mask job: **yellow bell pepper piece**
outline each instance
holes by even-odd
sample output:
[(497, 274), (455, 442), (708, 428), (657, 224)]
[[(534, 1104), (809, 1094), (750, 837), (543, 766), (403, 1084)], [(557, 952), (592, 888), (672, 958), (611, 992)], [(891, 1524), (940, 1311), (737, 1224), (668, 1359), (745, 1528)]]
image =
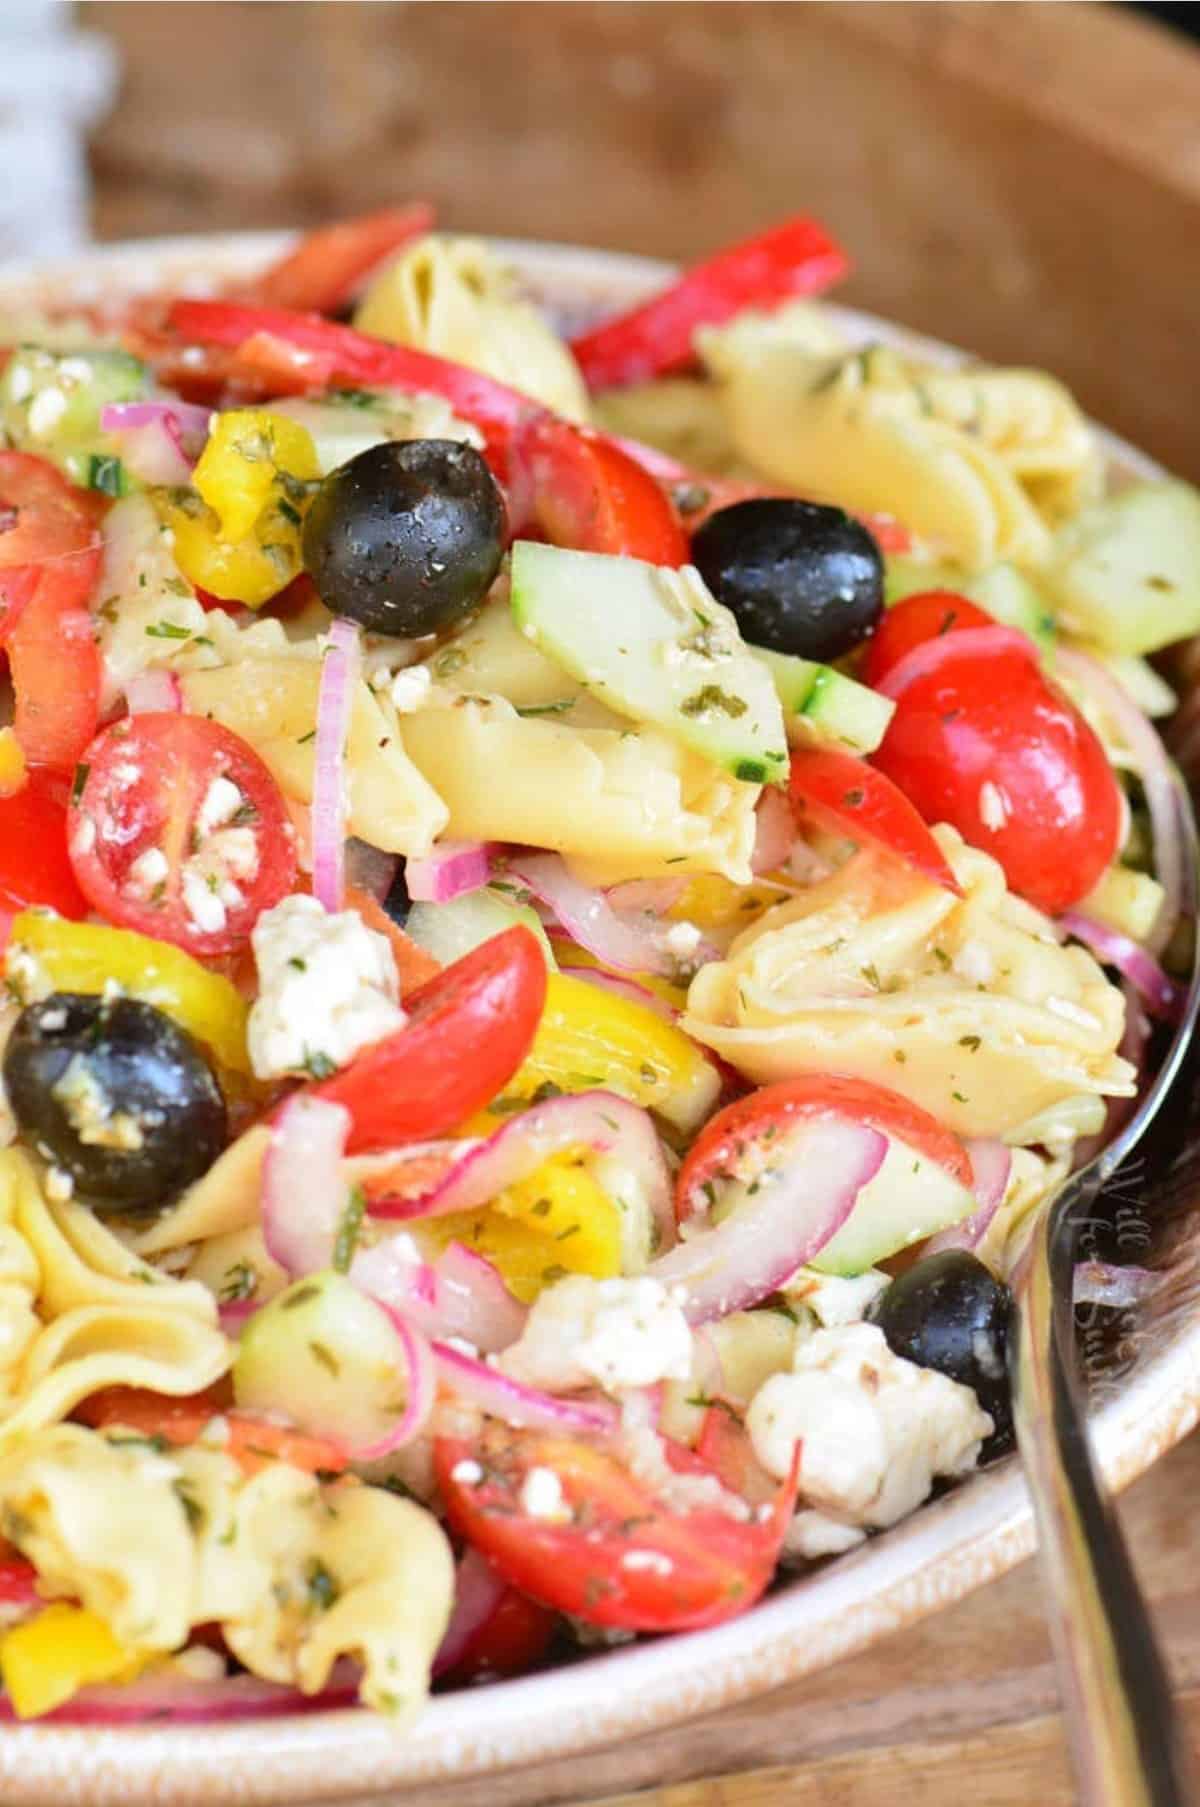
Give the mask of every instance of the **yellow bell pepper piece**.
[(690, 879), (685, 890), (667, 913), (672, 919), (692, 921), (704, 931), (710, 932), (733, 927), (737, 930), (750, 926), (764, 910), (796, 892), (800, 887), (781, 874), (778, 883), (740, 886), (717, 874), (703, 874)]
[(505, 1090), (506, 1097), (527, 1097), (547, 1083), (569, 1093), (603, 1087), (651, 1108), (684, 1133), (692, 1133), (712, 1111), (720, 1091), (720, 1077), (715, 1067), (681, 1030), (645, 1006), (561, 973), (550, 973), (543, 1016), (530, 1051)]
[(307, 501), (306, 486), (320, 478), (320, 467), (309, 431), (286, 417), (261, 410), (230, 410), (216, 416), (208, 441), (193, 474), (193, 489), (163, 491), (160, 505), (164, 519), (174, 532), (174, 552), (179, 566), (192, 582), (220, 597), (256, 608), (283, 589), (300, 572), (302, 513)]
[(32, 962), (35, 974), (56, 991), (99, 993), (110, 979), (131, 995), (156, 1006), (212, 1050), (220, 1064), (233, 1072), (250, 1073), (246, 1041), (248, 1005), (230, 981), (200, 964), (178, 947), (138, 933), (97, 924), (74, 922), (36, 911), (23, 911), (14, 918), (7, 956), (10, 975), (20, 982), (22, 962)]
[(570, 1272), (598, 1278), (614, 1277), (621, 1272), (621, 1224), (617, 1207), (576, 1155), (563, 1154), (548, 1161), (533, 1175), (504, 1192), (488, 1208), (446, 1216), (421, 1225), (419, 1229), (441, 1249), (453, 1239), (464, 1243), (490, 1260), (515, 1296), (528, 1304), (544, 1286)]
[(5, 727), (0, 730), (0, 797), (13, 796), (24, 787), (28, 775), (23, 751), (12, 727)]
[(567, 967), (584, 967), (606, 973), (619, 978), (628, 978), (655, 994), (674, 1009), (681, 1010), (686, 1006), (687, 988), (655, 974), (643, 973), (620, 973), (577, 944), (556, 937), (553, 946), (559, 963)]
[(41, 1716), (64, 1704), (84, 1685), (133, 1679), (148, 1659), (119, 1644), (105, 1621), (90, 1611), (61, 1602), (50, 1605), (0, 1637), (0, 1670), (15, 1713), (23, 1719)]

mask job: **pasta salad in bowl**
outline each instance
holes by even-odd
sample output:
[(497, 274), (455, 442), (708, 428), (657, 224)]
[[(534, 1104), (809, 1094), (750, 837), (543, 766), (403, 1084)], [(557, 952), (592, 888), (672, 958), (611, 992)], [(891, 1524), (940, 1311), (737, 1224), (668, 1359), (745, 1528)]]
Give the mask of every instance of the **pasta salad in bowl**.
[[(7, 1718), (90, 1728), (277, 1718), (364, 1704), (393, 1726), (427, 1701), (485, 1724), (489, 1700), (597, 1665), (596, 1648), (674, 1631), (727, 1640), (803, 1592), (793, 1578), (861, 1546), (1009, 1451), (1008, 1282), (1031, 1226), (1067, 1173), (1120, 1121), (1179, 1006), (1184, 851), (1169, 766), (1155, 724), (1177, 701), (1153, 656), (1200, 630), (1200, 496), (1160, 474), (1119, 473), (1068, 392), (1043, 373), (952, 363), (817, 301), (848, 265), (822, 227), (795, 219), (606, 310), (543, 259), (439, 233), (418, 206), (322, 230), (274, 258), (158, 255), (153, 285), (13, 286), (0, 322), (0, 628), (12, 699), (0, 740), (0, 898), (5, 930), (0, 1184), (0, 1665)], [(1082, 1279), (1102, 1301), (1121, 1278), (1101, 1270)]]

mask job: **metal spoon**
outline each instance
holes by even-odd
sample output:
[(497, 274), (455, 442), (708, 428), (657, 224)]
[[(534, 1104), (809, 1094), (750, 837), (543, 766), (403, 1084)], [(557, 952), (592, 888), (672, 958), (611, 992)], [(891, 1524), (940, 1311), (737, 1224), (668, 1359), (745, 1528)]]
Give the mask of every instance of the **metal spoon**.
[[(1200, 942), (1198, 936), (1186, 1007), (1162, 1065), (1128, 1123), (1113, 1141), (1066, 1181), (1051, 1209), (1043, 1214), (1014, 1279), (1015, 1319), (1009, 1355), (1017, 1436), (1034, 1505), (1041, 1559), (1049, 1586), (1048, 1613), (1063, 1690), (1067, 1727), (1081, 1800), (1088, 1807), (1186, 1807), (1199, 1801), (1165, 1666), (1117, 1519), (1103, 1489), (1089, 1445), (1074, 1326), (1073, 1285), (1081, 1238), (1102, 1188), (1134, 1148), (1164, 1103), (1183, 1064), (1200, 1008)], [(1200, 889), (1200, 852), (1190, 800), (1181, 781), (1177, 781), (1180, 817), (1187, 854), (1183, 913), (1195, 923)]]

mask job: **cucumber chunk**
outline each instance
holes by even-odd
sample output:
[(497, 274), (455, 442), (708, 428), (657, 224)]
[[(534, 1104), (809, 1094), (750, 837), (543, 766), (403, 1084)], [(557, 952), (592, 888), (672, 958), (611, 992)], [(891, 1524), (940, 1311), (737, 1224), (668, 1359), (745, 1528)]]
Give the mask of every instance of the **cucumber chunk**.
[(404, 927), (409, 936), (444, 965), (449, 965), (486, 941), (513, 926), (522, 925), (530, 929), (541, 945), (549, 968), (554, 971), (556, 964), (545, 929), (535, 911), (489, 886), (444, 903), (413, 903)]
[(973, 1194), (936, 1163), (918, 1154), (898, 1139), (892, 1140), (880, 1171), (859, 1194), (848, 1221), (809, 1264), (821, 1273), (844, 1276), (861, 1274), (893, 1254), (969, 1216), (976, 1207)]
[(808, 744), (813, 738), (847, 748), (863, 757), (879, 747), (895, 709), (896, 703), (830, 666), (762, 648), (749, 649), (770, 670), (783, 708), (785, 729), (789, 743)]
[(971, 600), (1001, 623), (1022, 630), (1045, 651), (1053, 645), (1056, 624), (1049, 604), (1029, 578), (1014, 566), (1003, 563), (969, 574), (950, 564), (933, 564), (901, 555), (887, 559), (885, 577), (885, 599), (889, 606), (919, 592), (946, 589)]
[(115, 349), (92, 349), (77, 353), (54, 353), (38, 347), (18, 347), (0, 378), (0, 429), (15, 447), (54, 461), (74, 483), (113, 495), (126, 493), (129, 479), (113, 454), (114, 444), (100, 429), (100, 415), (105, 406), (143, 398), (149, 385), (147, 368), (131, 354)]
[(785, 783), (789, 763), (782, 711), (771, 675), (743, 642), (732, 614), (714, 599), (694, 570), (673, 571), (628, 558), (574, 551), (521, 541), (512, 548), (511, 604), (515, 623), (533, 644), (612, 709), (637, 721), (650, 723), (746, 783)]
[(1084, 639), (1095, 641), (1114, 652), (1134, 655), (1151, 652), (1200, 631), (1200, 492), (1180, 480), (1136, 484), (1089, 509), (1060, 533), (1054, 558), (1045, 575), (1048, 592), (1064, 627)]

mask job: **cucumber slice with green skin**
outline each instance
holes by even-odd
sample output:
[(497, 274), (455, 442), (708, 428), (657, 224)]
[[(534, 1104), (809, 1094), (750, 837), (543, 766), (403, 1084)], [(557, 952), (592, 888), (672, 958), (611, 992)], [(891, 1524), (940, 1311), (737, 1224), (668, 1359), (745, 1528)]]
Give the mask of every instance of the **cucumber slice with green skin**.
[(304, 1433), (334, 1437), (352, 1449), (365, 1447), (383, 1437), (401, 1414), (405, 1405), (402, 1379), (406, 1366), (404, 1345), (385, 1312), (341, 1274), (330, 1271), (303, 1277), (250, 1316), (243, 1328), (232, 1372), (235, 1403), (246, 1412), (281, 1414)]
[(1055, 618), (1045, 598), (1028, 578), (1014, 566), (1003, 563), (969, 575), (952, 565), (932, 564), (901, 555), (887, 558), (885, 572), (885, 601), (889, 607), (910, 595), (943, 588), (971, 600), (1001, 623), (1023, 630), (1044, 652), (1052, 648), (1055, 636)]
[(556, 964), (547, 935), (540, 919), (532, 908), (502, 894), (497, 888), (486, 887), (444, 903), (413, 903), (404, 928), (409, 936), (444, 965), (449, 965), (496, 935), (513, 926), (522, 925), (530, 929), (541, 945), (549, 969), (556, 970)]
[(788, 771), (788, 753), (781, 706), (771, 675), (742, 640), (733, 615), (713, 598), (694, 569), (674, 571), (629, 558), (581, 552), (521, 541), (512, 550), (511, 603), (515, 623), (530, 641), (605, 704), (635, 721), (648, 722), (745, 783), (785, 783)]
[(863, 757), (879, 747), (895, 709), (896, 703), (830, 666), (762, 648), (749, 649), (770, 670), (783, 708), (785, 729), (789, 743), (808, 744), (814, 739), (846, 748)]
[(1055, 556), (1045, 574), (1046, 586), (1065, 629), (1120, 654), (1149, 653), (1200, 631), (1200, 492), (1180, 480), (1136, 484), (1087, 510), (1059, 534)]
[(899, 1251), (965, 1219), (975, 1210), (975, 1195), (936, 1163), (925, 1158), (897, 1139), (892, 1139), (880, 1171), (860, 1192), (847, 1222), (809, 1265), (822, 1273), (843, 1276), (859, 1275)]
[(113, 443), (100, 430), (100, 415), (105, 406), (142, 399), (148, 388), (148, 371), (141, 361), (121, 350), (104, 349), (73, 353), (55, 353), (25, 345), (14, 352), (0, 380), (0, 426), (11, 443), (19, 449), (49, 458), (77, 483), (87, 486), (93, 454), (103, 460), (113, 451)]

